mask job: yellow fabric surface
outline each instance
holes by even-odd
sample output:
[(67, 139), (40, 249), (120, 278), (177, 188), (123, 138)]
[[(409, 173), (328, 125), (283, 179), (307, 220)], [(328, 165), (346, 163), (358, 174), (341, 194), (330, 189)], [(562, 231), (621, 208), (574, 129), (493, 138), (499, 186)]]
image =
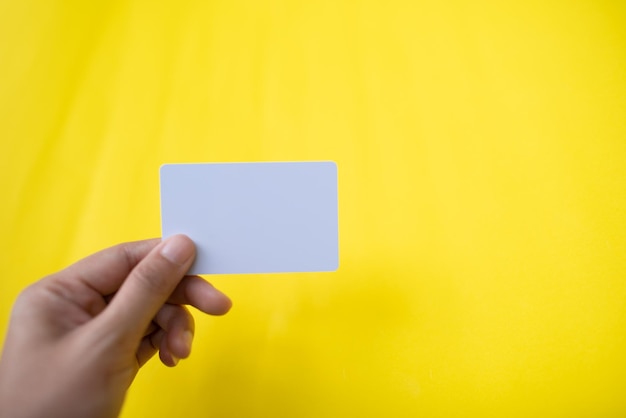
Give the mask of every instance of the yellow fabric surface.
[(152, 361), (140, 374), (127, 399), (123, 417), (613, 417), (626, 415), (626, 5), (621, 1), (350, 1), (346, 0), (84, 1), (4, 1), (0, 1), (0, 125), (1, 157), (0, 332), (5, 333), (12, 302), (22, 287), (95, 251), (116, 243), (160, 235), (158, 169), (164, 162), (335, 160), (339, 166), (340, 268), (336, 273), (209, 277), (235, 301), (230, 315), (209, 319), (198, 315), (193, 356), (172, 370)]

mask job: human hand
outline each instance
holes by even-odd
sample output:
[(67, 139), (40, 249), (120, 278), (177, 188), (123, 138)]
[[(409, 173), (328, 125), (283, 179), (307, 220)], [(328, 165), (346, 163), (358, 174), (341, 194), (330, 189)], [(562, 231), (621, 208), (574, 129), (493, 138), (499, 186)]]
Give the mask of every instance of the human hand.
[(208, 314), (217, 315), (226, 314), (232, 304), (226, 296), (198, 276), (185, 276), (195, 256), (195, 247), (190, 239), (180, 234), (162, 241), (158, 239), (122, 244), (92, 255), (59, 272), (45, 278), (25, 289), (15, 303), (0, 363), (0, 417), (22, 418), (41, 417), (54, 418), (95, 417), (110, 418), (119, 414), (127, 390), (141, 366), (158, 351), (162, 362), (169, 366), (175, 366), (179, 359), (189, 357), (194, 329), (193, 317), (183, 305), (189, 304)]

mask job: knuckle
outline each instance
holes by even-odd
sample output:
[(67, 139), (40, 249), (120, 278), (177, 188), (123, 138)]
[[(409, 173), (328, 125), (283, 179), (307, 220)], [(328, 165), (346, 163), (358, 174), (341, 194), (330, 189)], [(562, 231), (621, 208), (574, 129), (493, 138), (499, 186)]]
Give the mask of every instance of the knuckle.
[(194, 326), (192, 314), (183, 305), (166, 304), (157, 312), (156, 320), (160, 327), (167, 330), (170, 330), (176, 327), (187, 328)]
[(47, 276), (40, 280), (29, 285), (20, 291), (16, 299), (14, 306), (19, 307), (24, 306), (28, 307), (41, 302), (47, 295), (46, 289), (51, 288), (55, 288), (56, 283), (53, 276)]
[(155, 295), (165, 296), (170, 294), (172, 290), (172, 280), (167, 280), (171, 278), (171, 273), (163, 266), (154, 265), (154, 264), (143, 263), (138, 265), (133, 271), (133, 279), (143, 290)]
[(38, 295), (37, 284), (31, 284), (20, 292), (14, 302), (12, 309), (12, 316), (14, 317), (21, 316), (28, 312), (30, 307), (34, 305), (37, 301)]
[(16, 299), (15, 305), (27, 304), (37, 297), (37, 292), (38, 283), (34, 283), (21, 290), (19, 294)]
[(39, 314), (39, 307), (44, 306), (48, 303), (51, 297), (56, 297), (53, 293), (46, 290), (48, 285), (44, 286), (43, 281), (47, 279), (47, 277), (37, 282), (33, 283), (22, 289), (16, 298), (11, 311), (11, 315), (13, 319), (20, 318), (24, 319), (26, 318), (35, 316)]

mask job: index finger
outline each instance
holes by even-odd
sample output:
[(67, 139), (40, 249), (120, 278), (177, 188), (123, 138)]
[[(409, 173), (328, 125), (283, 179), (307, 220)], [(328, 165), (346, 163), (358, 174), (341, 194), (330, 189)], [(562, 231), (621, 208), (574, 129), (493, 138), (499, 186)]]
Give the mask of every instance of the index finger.
[(140, 261), (148, 255), (150, 251), (156, 247), (162, 240), (158, 238), (125, 243), (116, 245), (98, 252), (83, 259), (66, 268), (60, 278), (67, 278), (67, 280), (77, 280), (91, 288), (103, 296), (111, 295), (117, 291), (130, 273)]
[(213, 315), (222, 315), (228, 312), (232, 305), (230, 298), (216, 288), (211, 284), (199, 276), (186, 276), (179, 283), (170, 296), (167, 302), (171, 304), (186, 305), (191, 305), (205, 313)]

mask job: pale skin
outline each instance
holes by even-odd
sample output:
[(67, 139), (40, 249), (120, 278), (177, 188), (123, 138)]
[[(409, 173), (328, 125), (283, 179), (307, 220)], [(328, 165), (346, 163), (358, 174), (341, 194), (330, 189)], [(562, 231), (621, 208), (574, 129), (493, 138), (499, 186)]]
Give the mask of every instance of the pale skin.
[(158, 352), (161, 360), (166, 366), (173, 366), (190, 355), (194, 329), (193, 318), (185, 306), (190, 305), (207, 314), (224, 315), (231, 307), (231, 300), (199, 276), (185, 276), (195, 256), (195, 247), (190, 239), (180, 234), (162, 241), (158, 239), (121, 244), (90, 256), (57, 273), (40, 280), (23, 291), (15, 303), (0, 362), (0, 417), (23, 418), (47, 417), (52, 418), (109, 418), (118, 416), (128, 388), (142, 365)]

